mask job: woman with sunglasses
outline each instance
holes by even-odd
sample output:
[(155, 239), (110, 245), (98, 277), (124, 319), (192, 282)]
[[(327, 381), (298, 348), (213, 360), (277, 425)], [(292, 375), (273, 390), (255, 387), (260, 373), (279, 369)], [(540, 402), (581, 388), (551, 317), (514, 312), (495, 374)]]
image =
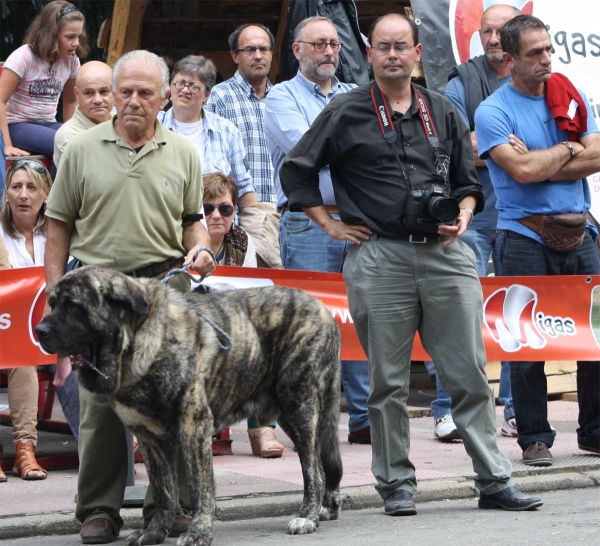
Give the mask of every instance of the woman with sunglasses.
[[(204, 188), (203, 206), (213, 251), (218, 265), (250, 267), (257, 267), (256, 252), (252, 238), (244, 229), (234, 224), (234, 215), (238, 202), (237, 186), (231, 178), (218, 173), (211, 173), (203, 176)], [(250, 441), (253, 455), (265, 458), (273, 458), (282, 456), (284, 448), (277, 440), (274, 431), (277, 422), (273, 421), (266, 426), (261, 426), (257, 417), (253, 417), (248, 420), (248, 434)]]
[[(51, 179), (48, 170), (38, 160), (22, 159), (13, 162), (6, 174), (0, 219), (0, 238), (7, 249), (10, 265), (14, 268), (43, 266), (46, 241), (46, 228), (45, 205), (51, 186)], [(35, 366), (2, 370), (8, 374), (8, 396), (13, 426), (13, 439), (16, 451), (16, 455), (13, 473), (27, 480), (37, 480), (46, 479), (47, 472), (39, 466), (35, 457), (35, 448), (37, 444), (37, 408), (39, 385)], [(78, 438), (79, 418), (79, 403), (77, 379), (73, 378), (64, 386), (56, 389), (65, 416), (76, 439)], [(0, 481), (6, 481), (6, 477), (0, 473)]]
[(201, 56), (190, 55), (174, 64), (171, 78), (170, 93), (172, 107), (165, 112), (159, 112), (158, 119), (166, 128), (181, 135), (192, 142), (198, 151), (203, 174), (215, 172), (219, 172), (233, 179), (237, 187), (240, 207), (246, 207), (258, 204), (251, 175), (247, 166), (246, 153), (240, 131), (233, 123), (205, 110), (204, 106), (216, 81), (216, 67), (212, 61)]
[(80, 65), (79, 57), (86, 56), (88, 51), (83, 14), (69, 2), (58, 0), (47, 4), (28, 28), (25, 38), (25, 44), (13, 52), (5, 62), (0, 77), (0, 129), (3, 133), (6, 157), (23, 156), (33, 153), (53, 157), (54, 136), (61, 124), (55, 121), (59, 99), (63, 94), (63, 122), (72, 117), (77, 103), (75, 93), (75, 78)]

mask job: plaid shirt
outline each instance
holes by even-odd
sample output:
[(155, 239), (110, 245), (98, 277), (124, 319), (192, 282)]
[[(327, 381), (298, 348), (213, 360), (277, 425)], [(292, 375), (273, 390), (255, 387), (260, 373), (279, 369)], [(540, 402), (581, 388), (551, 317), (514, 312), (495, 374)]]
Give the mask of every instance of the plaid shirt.
[(258, 201), (276, 203), (277, 199), (273, 181), (273, 168), (263, 128), (263, 120), (265, 100), (272, 86), (270, 82), (267, 82), (267, 87), (262, 99), (258, 99), (253, 88), (237, 71), (232, 78), (215, 86), (212, 90), (205, 107), (209, 112), (213, 112), (231, 121), (241, 132), (249, 163), (249, 168), (255, 187)]
[[(207, 135), (204, 142), (202, 169), (202, 174), (217, 172), (232, 177), (238, 189), (238, 197), (242, 197), (246, 193), (255, 191), (249, 170), (245, 150), (240, 132), (231, 122), (210, 112), (204, 111), (206, 123)], [(165, 112), (159, 112), (157, 119), (165, 128), (174, 131), (173, 108)]]

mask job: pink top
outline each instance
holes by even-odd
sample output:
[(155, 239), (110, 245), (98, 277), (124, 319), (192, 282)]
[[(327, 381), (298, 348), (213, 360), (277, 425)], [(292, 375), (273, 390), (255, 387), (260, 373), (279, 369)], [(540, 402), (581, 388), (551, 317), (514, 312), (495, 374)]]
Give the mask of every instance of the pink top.
[(4, 69), (9, 69), (18, 75), (21, 79), (6, 105), (7, 122), (11, 123), (35, 120), (47, 122), (55, 122), (58, 102), (64, 86), (68, 80), (75, 78), (80, 65), (79, 57), (61, 58), (52, 65), (33, 54), (29, 45), (23, 45), (12, 53), (4, 64)]

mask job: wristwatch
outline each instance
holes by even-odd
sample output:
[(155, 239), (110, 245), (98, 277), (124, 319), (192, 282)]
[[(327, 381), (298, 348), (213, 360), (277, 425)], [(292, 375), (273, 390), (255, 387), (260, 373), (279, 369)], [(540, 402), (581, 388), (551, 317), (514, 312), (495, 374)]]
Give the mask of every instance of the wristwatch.
[(569, 149), (571, 155), (570, 160), (574, 158), (575, 156), (575, 151), (573, 147), (569, 142), (564, 141), (559, 144), (561, 144), (565, 146)]

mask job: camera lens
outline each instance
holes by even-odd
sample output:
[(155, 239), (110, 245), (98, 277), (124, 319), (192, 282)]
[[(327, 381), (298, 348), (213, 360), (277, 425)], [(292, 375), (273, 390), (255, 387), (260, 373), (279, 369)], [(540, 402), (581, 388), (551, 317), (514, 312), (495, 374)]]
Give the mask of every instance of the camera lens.
[(431, 217), (441, 222), (446, 223), (452, 222), (456, 219), (460, 211), (458, 200), (451, 197), (433, 197), (429, 200), (428, 207), (428, 211)]

